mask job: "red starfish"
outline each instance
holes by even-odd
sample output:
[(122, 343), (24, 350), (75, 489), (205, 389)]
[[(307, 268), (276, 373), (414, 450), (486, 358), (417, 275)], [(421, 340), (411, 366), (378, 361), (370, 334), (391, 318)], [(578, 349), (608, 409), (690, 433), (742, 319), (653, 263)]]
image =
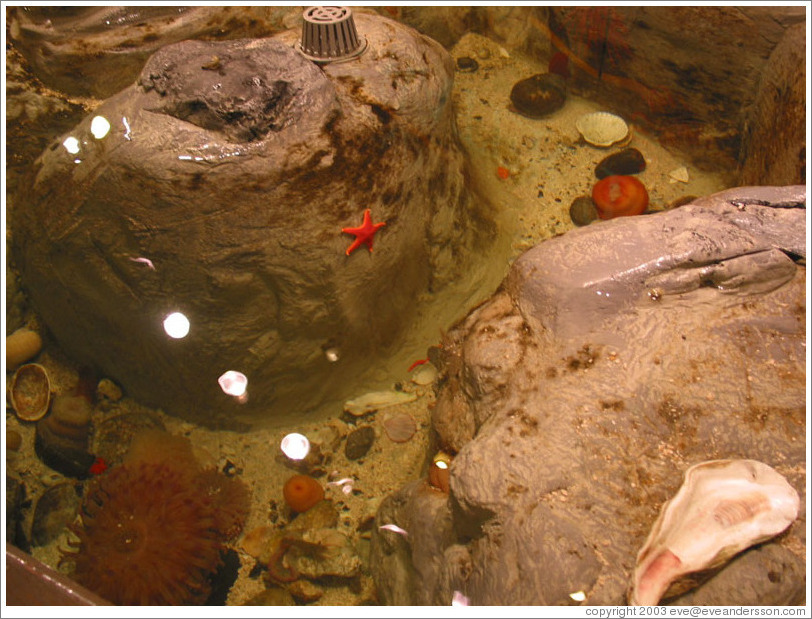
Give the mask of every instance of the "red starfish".
[(351, 234), (356, 236), (355, 240), (346, 251), (346, 255), (350, 255), (352, 252), (363, 244), (367, 245), (369, 251), (372, 252), (373, 238), (378, 229), (386, 225), (385, 222), (377, 223), (373, 224), (370, 215), (370, 209), (366, 209), (364, 213), (363, 223), (360, 227), (350, 228), (342, 228), (343, 233)]

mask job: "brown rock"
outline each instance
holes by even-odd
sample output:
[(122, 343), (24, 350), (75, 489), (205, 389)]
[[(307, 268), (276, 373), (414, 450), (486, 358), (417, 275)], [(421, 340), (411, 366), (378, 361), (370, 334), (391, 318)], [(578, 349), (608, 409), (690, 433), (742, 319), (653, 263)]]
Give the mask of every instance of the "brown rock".
[(510, 94), (510, 99), (514, 110), (523, 115), (532, 118), (542, 118), (551, 114), (561, 108), (566, 100), (566, 90), (563, 78), (558, 75), (546, 73), (547, 74), (538, 74), (517, 82), (513, 87)]
[(646, 166), (646, 162), (641, 152), (635, 148), (627, 148), (604, 158), (596, 167), (595, 172), (596, 178), (601, 179), (615, 175), (631, 175), (639, 173), (645, 170)]
[(355, 430), (348, 435), (345, 447), (345, 455), (350, 460), (356, 460), (361, 458), (366, 455), (374, 442), (375, 438), (375, 432), (373, 427), (369, 426), (365, 426)]

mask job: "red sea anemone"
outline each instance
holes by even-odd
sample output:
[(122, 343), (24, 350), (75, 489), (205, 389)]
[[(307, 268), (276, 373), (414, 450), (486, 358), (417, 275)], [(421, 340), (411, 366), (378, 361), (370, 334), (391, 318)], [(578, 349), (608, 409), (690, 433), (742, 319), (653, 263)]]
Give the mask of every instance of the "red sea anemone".
[(631, 176), (615, 176), (606, 177), (594, 185), (592, 193), (592, 198), (601, 219), (611, 219), (615, 217), (637, 215), (642, 214), (648, 206), (649, 196), (643, 183)]
[(210, 578), (220, 564), (225, 540), (239, 533), (247, 515), (249, 506), (248, 491), (239, 479), (227, 477), (213, 470), (203, 471), (195, 461), (182, 458), (182, 467), (169, 451), (162, 460), (136, 457), (98, 477), (89, 485), (81, 511), (81, 523), (70, 528), (78, 539), (69, 543), (73, 550), (63, 552), (63, 562), (73, 563), (75, 580), (114, 603), (125, 605), (161, 605), (202, 604), (210, 594)]

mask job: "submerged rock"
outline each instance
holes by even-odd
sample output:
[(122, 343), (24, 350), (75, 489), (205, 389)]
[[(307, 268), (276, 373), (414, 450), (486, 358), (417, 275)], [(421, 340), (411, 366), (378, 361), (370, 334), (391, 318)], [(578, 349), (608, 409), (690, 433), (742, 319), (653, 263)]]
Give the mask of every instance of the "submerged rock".
[[(137, 401), (209, 426), (239, 427), (269, 419), (291, 418), (353, 392), (362, 372), (398, 345), (415, 313), (414, 299), (459, 279), (484, 232), (483, 218), (469, 198), (450, 100), (455, 63), (440, 45), (407, 27), (381, 17), (358, 13), (354, 18), (370, 49), (351, 62), (316, 66), (293, 49), (301, 33), (293, 29), (270, 38), (216, 42), (191, 40), (163, 47), (147, 61), (137, 82), (104, 102), (85, 120), (46, 149), (14, 204), (15, 254), (33, 305), (67, 354), (93, 364)], [(358, 226), (367, 208), (375, 221), (388, 223), (375, 236), (374, 254), (364, 246), (347, 256), (352, 239), (341, 230)], [(217, 381), (228, 370), (239, 370), (249, 379), (247, 399), (225, 394)], [(163, 318), (179, 310), (191, 322), (187, 337), (176, 340), (164, 333)], [(341, 363), (325, 362), (323, 350), (341, 350)], [(99, 116), (110, 124), (102, 136), (93, 122)]]
[[(636, 559), (663, 504), (677, 492), (686, 468), (706, 460), (746, 458), (763, 462), (784, 476), (805, 506), (806, 341), (805, 326), (806, 191), (804, 187), (745, 187), (694, 200), (692, 204), (642, 217), (620, 218), (577, 229), (537, 245), (516, 259), (500, 290), (450, 331), (443, 343), (437, 404), (431, 418), (440, 446), (453, 452), (448, 495), (431, 490), (421, 479), (383, 500), (376, 519), (408, 530), (408, 537), (373, 530), (371, 566), (383, 604), (449, 604), (456, 591), (481, 605), (562, 605), (575, 603), (570, 594), (583, 591), (587, 605), (624, 605)], [(802, 512), (782, 536), (742, 554), (690, 595), (706, 605), (733, 605), (767, 598), (783, 604), (803, 603), (806, 513)], [(775, 546), (776, 556), (761, 552)]]

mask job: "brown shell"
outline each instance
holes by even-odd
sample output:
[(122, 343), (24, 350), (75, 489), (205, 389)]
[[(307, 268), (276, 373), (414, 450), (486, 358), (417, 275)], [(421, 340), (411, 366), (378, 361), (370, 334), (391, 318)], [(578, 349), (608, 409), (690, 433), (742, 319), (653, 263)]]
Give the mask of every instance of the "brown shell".
[(33, 363), (20, 366), (14, 374), (9, 385), (9, 392), (10, 402), (18, 417), (26, 421), (36, 421), (42, 418), (48, 411), (51, 399), (51, 389), (50, 380), (44, 367)]

